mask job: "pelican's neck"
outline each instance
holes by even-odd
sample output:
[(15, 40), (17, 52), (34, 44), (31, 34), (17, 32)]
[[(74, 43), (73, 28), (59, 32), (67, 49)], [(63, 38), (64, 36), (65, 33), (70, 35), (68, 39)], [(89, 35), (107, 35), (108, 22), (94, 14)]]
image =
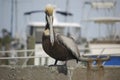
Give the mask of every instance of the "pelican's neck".
[[(46, 36), (50, 36), (50, 28), (48, 23), (47, 23), (45, 28), (44, 33)], [(56, 33), (54, 31), (54, 27), (53, 29), (53, 33)], [(54, 36), (56, 35), (54, 34), (53, 34)]]
[(50, 30), (49, 24), (47, 22), (45, 29), (45, 30), (48, 29)]
[(48, 24), (47, 23), (44, 31), (44, 35), (46, 36), (50, 36), (50, 28)]

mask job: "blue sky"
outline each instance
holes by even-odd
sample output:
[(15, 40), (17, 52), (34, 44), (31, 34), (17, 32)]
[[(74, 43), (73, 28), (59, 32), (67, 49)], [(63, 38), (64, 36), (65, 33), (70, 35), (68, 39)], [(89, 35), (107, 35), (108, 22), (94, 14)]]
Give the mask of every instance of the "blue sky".
[[(102, 24), (88, 23), (81, 21), (82, 20), (89, 17), (89, 18), (94, 17), (101, 16), (105, 16), (105, 14), (103, 10), (101, 11), (96, 10), (92, 10), (90, 6), (88, 5), (84, 5), (84, 2), (87, 1), (101, 1), (99, 0), (69, 0), (68, 11), (73, 13), (75, 15), (71, 18), (68, 18), (68, 22), (76, 22), (80, 23), (80, 24), (82, 28), (82, 36), (89, 38), (97, 37), (98, 35), (98, 29), (100, 26), (102, 33), (101, 31), (101, 36), (105, 36), (103, 35), (107, 34), (107, 28), (105, 24)], [(14, 36), (16, 32), (23, 37), (25, 37), (26, 31), (26, 27), (27, 23), (26, 19), (28, 19), (23, 15), (24, 13), (25, 12), (33, 10), (37, 10), (44, 9), (47, 4), (53, 4), (58, 8), (65, 11), (66, 9), (66, 1), (68, 0), (17, 0), (17, 7), (18, 8), (14, 8), (13, 17), (13, 34)], [(10, 32), (11, 28), (11, 2), (12, 0), (0, 0), (0, 31), (4, 28), (8, 29)], [(114, 14), (114, 16), (120, 17), (120, 11), (119, 13), (120, 5), (120, 0), (115, 0), (117, 1), (116, 4), (114, 11), (106, 11), (107, 16), (110, 16)], [(45, 21), (44, 16), (46, 16), (42, 13), (38, 14), (35, 14), (31, 16), (31, 21)], [(116, 34), (120, 34), (120, 23), (116, 23), (116, 30), (117, 28)], [(64, 18), (66, 18), (59, 15), (57, 15), (59, 21), (64, 21)], [(107, 1), (115, 1), (113, 0), (104, 0)], [(17, 14), (16, 14), (15, 9), (17, 9)], [(16, 0), (13, 0), (14, 2), (14, 4)], [(18, 17), (16, 19), (15, 15), (16, 16)], [(13, 5), (15, 6), (15, 4)], [(1, 36), (1, 32), (0, 34)]]

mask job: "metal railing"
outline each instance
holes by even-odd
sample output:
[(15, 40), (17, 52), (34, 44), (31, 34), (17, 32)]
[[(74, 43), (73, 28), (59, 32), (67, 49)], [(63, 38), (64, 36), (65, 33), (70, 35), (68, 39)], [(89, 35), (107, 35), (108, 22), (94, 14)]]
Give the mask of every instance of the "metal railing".
[(35, 58), (35, 56), (27, 56), (27, 52), (32, 52), (30, 53), (34, 54), (32, 53), (36, 51), (33, 49), (31, 50), (10, 50), (4, 51), (0, 51), (0, 55), (2, 52), (2, 54), (5, 53), (13, 53), (13, 52), (17, 54), (25, 53), (24, 54), (24, 56), (22, 57), (0, 57), (0, 59), (22, 59), (31, 58)]
[[(19, 54), (24, 53), (24, 56), (18, 56), (10, 57), (12, 56), (6, 57), (1, 57), (0, 55), (0, 60), (4, 60), (2, 59), (6, 60), (7, 58), (7, 60), (16, 59), (25, 59), (24, 64), (23, 62), (23, 66), (28, 65), (25, 63), (27, 63), (29, 59), (34, 58), (34, 59), (37, 58), (45, 58), (49, 56), (44, 57), (42, 56), (31, 56), (34, 54), (35, 50), (33, 49), (30, 50), (12, 50), (4, 51), (0, 51), (0, 54), (3, 53), (1, 54), (6, 53), (11, 53), (16, 52), (14, 53)], [(100, 50), (100, 53), (92, 54), (93, 53), (85, 54), (81, 54), (84, 56), (88, 56), (95, 55), (99, 56), (104, 55), (110, 55), (108, 56), (116, 54), (115, 55), (117, 54), (118, 55), (120, 55), (120, 47), (110, 47), (106, 48), (102, 47), (104, 48), (81, 48), (80, 51), (83, 50), (89, 50), (87, 49), (92, 50)], [(117, 52), (113, 53), (105, 53), (104, 54), (105, 50), (109, 49), (107, 50), (112, 49), (117, 49), (118, 50), (119, 48), (119, 52), (115, 53)], [(29, 52), (29, 55), (26, 54)]]

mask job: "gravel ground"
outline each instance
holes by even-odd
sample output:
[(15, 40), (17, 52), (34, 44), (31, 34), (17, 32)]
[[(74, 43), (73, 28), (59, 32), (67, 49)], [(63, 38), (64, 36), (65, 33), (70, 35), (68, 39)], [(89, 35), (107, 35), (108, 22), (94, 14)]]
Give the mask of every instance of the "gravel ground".
[[(100, 80), (100, 73), (98, 70), (98, 68), (93, 68), (91, 71), (87, 72), (89, 71), (84, 67), (85, 68), (78, 67), (73, 69), (71, 68), (72, 69), (65, 67), (67, 66), (49, 66), (51, 67), (45, 66), (29, 66), (25, 67), (15, 66), (0, 66), (0, 80), (87, 80), (87, 77), (89, 77), (91, 78), (88, 80)], [(103, 72), (102, 76), (105, 76), (101, 78), (103, 80), (120, 80), (120, 67), (105, 67), (102, 72)], [(88, 72), (89, 73), (90, 73), (89, 76), (88, 76)]]

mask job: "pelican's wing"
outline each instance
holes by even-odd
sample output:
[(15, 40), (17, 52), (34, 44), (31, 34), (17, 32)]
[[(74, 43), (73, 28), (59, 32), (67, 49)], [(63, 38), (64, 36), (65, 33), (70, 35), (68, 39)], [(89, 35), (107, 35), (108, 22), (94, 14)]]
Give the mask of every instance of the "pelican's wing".
[(76, 43), (75, 42), (73, 38), (70, 38), (63, 35), (58, 34), (57, 36), (57, 40), (61, 43), (68, 49), (70, 50), (75, 57), (79, 60), (80, 57), (79, 50)]

